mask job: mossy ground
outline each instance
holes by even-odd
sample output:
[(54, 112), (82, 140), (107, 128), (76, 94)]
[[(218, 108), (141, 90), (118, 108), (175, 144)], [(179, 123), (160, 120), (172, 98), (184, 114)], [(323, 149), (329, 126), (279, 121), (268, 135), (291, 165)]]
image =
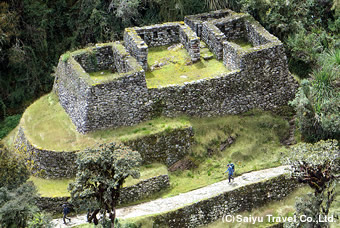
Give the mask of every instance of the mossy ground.
[[(155, 133), (184, 127), (193, 126), (195, 143), (190, 154), (190, 159), (196, 164), (197, 168), (181, 172), (177, 171), (170, 174), (171, 189), (162, 194), (163, 198), (205, 186), (216, 182), (225, 179), (224, 172), (229, 159), (236, 165), (236, 175), (252, 171), (280, 165), (280, 159), (285, 150), (279, 141), (288, 134), (289, 123), (280, 117), (274, 116), (269, 112), (253, 111), (237, 116), (229, 116), (214, 118), (195, 118), (183, 116), (176, 118), (160, 118), (131, 127), (127, 127), (97, 131), (86, 135), (79, 134), (65, 112), (52, 93), (41, 98), (28, 108), (22, 117), (21, 124), (29, 140), (38, 147), (45, 149), (61, 151), (80, 150), (97, 143), (120, 140), (122, 141)], [(231, 146), (221, 151), (221, 145), (231, 136), (237, 139)], [(155, 176), (160, 172), (151, 165), (142, 168), (143, 172), (148, 172)], [(57, 187), (65, 184), (61, 192), (65, 192), (67, 185), (65, 181), (55, 183)], [(6, 138), (6, 142), (13, 142), (14, 132)], [(49, 187), (42, 191), (42, 195), (48, 195)], [(51, 192), (52, 196), (58, 194)]]
[[(171, 50), (168, 50), (168, 46), (162, 46), (160, 47), (153, 47), (149, 48), (148, 57), (148, 62), (149, 68), (154, 65), (158, 63), (164, 63), (165, 65), (152, 71), (148, 70), (146, 73), (146, 80), (148, 88), (155, 88), (159, 86), (164, 86), (178, 84), (176, 85), (180, 85), (186, 82), (194, 81), (205, 78), (213, 78), (222, 74), (230, 71), (224, 66), (222, 61), (218, 61), (215, 57), (209, 60), (204, 60), (202, 57), (200, 61), (195, 63), (187, 65), (190, 61), (190, 57), (188, 53), (185, 48), (175, 48)], [(207, 51), (206, 48), (200, 52), (206, 54)]]
[(236, 43), (238, 45), (243, 49), (246, 50), (253, 48), (253, 45), (244, 38), (239, 38), (241, 39), (230, 40), (230, 42)]

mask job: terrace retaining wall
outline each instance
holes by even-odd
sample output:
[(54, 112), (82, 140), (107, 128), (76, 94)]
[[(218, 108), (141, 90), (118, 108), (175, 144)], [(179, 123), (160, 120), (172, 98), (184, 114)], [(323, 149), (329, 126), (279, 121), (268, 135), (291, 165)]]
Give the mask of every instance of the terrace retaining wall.
[[(170, 129), (164, 132), (126, 141), (124, 144), (139, 152), (141, 155), (143, 160), (143, 164), (146, 164), (154, 162), (159, 162), (170, 166), (187, 155), (193, 142), (193, 131), (191, 127), (180, 129)], [(27, 163), (31, 168), (31, 171), (33, 175), (41, 176), (47, 178), (68, 178), (75, 177), (77, 169), (75, 161), (76, 161), (76, 151), (59, 151), (45, 150), (31, 143), (27, 138), (22, 127), (20, 126), (14, 143), (16, 148), (20, 153), (25, 155), (25, 159)]]
[(235, 214), (244, 211), (250, 211), (255, 208), (262, 206), (272, 201), (279, 200), (283, 198), (293, 191), (298, 185), (297, 183), (285, 175), (281, 175), (281, 176), (264, 181), (248, 185), (235, 189), (235, 190), (222, 193), (211, 198), (206, 199), (173, 211), (152, 216), (149, 220), (153, 221), (153, 227), (163, 227), (163, 226), (172, 228), (183, 227), (183, 228), (196, 227), (208, 224), (221, 218), (226, 215)]
[(69, 152), (45, 150), (34, 145), (28, 140), (24, 133), (24, 129), (20, 125), (14, 144), (16, 148), (20, 153), (24, 155), (25, 159), (28, 164), (33, 175), (43, 176), (49, 178), (67, 178), (74, 177), (76, 173), (76, 166), (75, 162), (76, 158), (76, 151)]
[[(144, 180), (143, 180), (135, 185), (130, 186), (122, 188), (121, 190), (118, 204), (120, 205), (135, 202), (146, 198), (152, 195), (161, 191), (165, 190), (170, 187), (169, 175), (160, 175)], [(63, 210), (62, 204), (69, 202), (70, 197), (37, 197), (36, 200), (36, 204), (38, 208), (46, 212), (54, 214), (61, 214)]]

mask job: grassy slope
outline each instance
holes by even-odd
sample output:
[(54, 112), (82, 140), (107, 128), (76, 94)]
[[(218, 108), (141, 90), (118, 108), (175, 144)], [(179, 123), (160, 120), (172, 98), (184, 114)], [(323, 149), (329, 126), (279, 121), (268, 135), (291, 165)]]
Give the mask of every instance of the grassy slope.
[[(185, 48), (171, 50), (167, 50), (167, 46), (162, 46), (160, 47), (153, 47), (149, 48), (148, 57), (148, 62), (149, 66), (153, 65), (157, 62), (166, 62), (167, 64), (158, 69), (151, 72), (150, 70), (146, 72), (146, 80), (148, 88), (155, 88), (159, 86), (166, 86), (172, 84), (183, 84), (184, 82), (193, 81), (205, 78), (212, 78), (217, 76), (222, 73), (229, 72), (229, 70), (225, 68), (222, 61), (219, 61), (214, 58), (210, 60), (204, 60), (202, 59), (194, 64), (186, 65), (186, 63), (190, 62), (190, 57)], [(202, 51), (206, 51), (204, 48)]]
[(184, 119), (178, 119), (160, 118), (145, 122), (135, 126), (129, 127), (123, 127), (116, 129), (101, 130), (84, 135), (77, 132), (75, 127), (64, 110), (58, 102), (56, 96), (52, 93), (51, 93), (39, 99), (26, 110), (21, 121), (21, 126), (25, 128), (25, 133), (29, 140), (37, 146), (46, 149), (61, 151), (67, 151), (80, 150), (93, 145), (99, 142), (116, 141), (123, 141), (143, 136), (149, 134), (155, 134), (164, 130), (175, 129), (189, 126), (189, 122)]
[[(33, 183), (37, 186), (39, 194), (43, 197), (57, 197), (68, 196), (70, 195), (67, 189), (69, 183), (73, 181), (73, 179), (45, 179), (31, 176), (29, 180), (33, 181)], [(136, 184), (142, 180), (144, 180), (158, 175), (167, 174), (168, 172), (166, 166), (162, 164), (154, 164), (150, 165), (144, 166), (140, 168), (140, 173), (141, 175), (139, 179), (134, 179), (131, 177), (127, 178), (124, 184), (124, 187), (129, 186)]]
[[(254, 111), (238, 116), (229, 116), (214, 118), (191, 118), (183, 116), (178, 118), (161, 118), (135, 126), (99, 131), (85, 135), (79, 134), (57, 101), (54, 95), (50, 94), (41, 98), (26, 110), (21, 122), (31, 142), (39, 147), (56, 150), (78, 150), (102, 141), (124, 140), (162, 131), (171, 128), (193, 126), (195, 134), (195, 143), (189, 157), (198, 165), (197, 169), (170, 173), (171, 183), (171, 189), (162, 196), (167, 197), (198, 188), (225, 179), (224, 171), (229, 159), (236, 164), (236, 175), (254, 170), (277, 166), (283, 149), (279, 141), (288, 131), (288, 122), (267, 112)], [(236, 142), (229, 147), (220, 152), (220, 144), (230, 136), (236, 137)], [(64, 186), (60, 190), (62, 196), (67, 188), (67, 181), (61, 181), (54, 184), (59, 187)], [(58, 195), (47, 187), (45, 191), (41, 186), (41, 194), (46, 195)], [(153, 167), (145, 167), (143, 171), (154, 173), (156, 176), (158, 171), (152, 171)], [(41, 185), (46, 182), (36, 180), (37, 185)]]
[[(224, 173), (229, 160), (235, 163), (236, 175), (252, 171), (276, 166), (280, 165), (281, 154), (286, 150), (280, 144), (279, 139), (285, 136), (288, 130), (288, 123), (280, 118), (273, 116), (269, 113), (254, 111), (243, 115), (214, 118), (190, 119), (192, 125), (195, 133), (195, 145), (192, 151), (191, 156), (199, 168), (182, 172), (173, 172), (170, 177), (173, 189), (164, 196), (174, 195), (211, 184), (227, 178)], [(220, 152), (220, 144), (230, 136), (236, 137), (236, 141), (228, 148)]]

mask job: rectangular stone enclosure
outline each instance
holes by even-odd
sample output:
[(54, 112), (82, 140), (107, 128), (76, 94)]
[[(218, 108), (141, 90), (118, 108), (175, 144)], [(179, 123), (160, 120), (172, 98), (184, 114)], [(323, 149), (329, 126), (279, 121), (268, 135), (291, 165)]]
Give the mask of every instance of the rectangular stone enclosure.
[[(216, 116), (242, 113), (254, 108), (266, 110), (272, 110), (287, 104), (289, 100), (293, 99), (298, 85), (289, 72), (283, 45), (277, 38), (269, 33), (256, 21), (249, 15), (235, 12), (227, 9), (202, 14), (187, 16), (183, 22), (172, 22), (142, 27), (135, 27), (125, 29), (123, 42), (99, 44), (61, 56), (57, 69), (54, 90), (58, 96), (60, 102), (79, 132), (84, 133), (98, 129), (134, 125), (161, 115), (170, 117), (179, 115), (202, 116)], [(228, 70), (213, 77), (172, 85), (147, 88), (144, 72), (148, 70), (148, 48), (181, 43), (188, 53), (193, 63), (201, 61), (200, 48), (201, 39), (205, 43), (216, 59), (222, 62)]]

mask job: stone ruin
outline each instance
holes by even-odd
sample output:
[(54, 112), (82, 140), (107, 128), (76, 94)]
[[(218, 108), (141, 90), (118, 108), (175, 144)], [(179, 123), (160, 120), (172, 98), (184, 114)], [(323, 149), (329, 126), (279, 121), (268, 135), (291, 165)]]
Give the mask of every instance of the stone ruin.
[[(286, 105), (288, 101), (294, 98), (298, 85), (289, 72), (283, 45), (277, 38), (269, 33), (248, 14), (238, 13), (226, 9), (197, 15), (186, 16), (184, 22), (172, 22), (142, 27), (126, 28), (124, 34), (124, 41), (101, 44), (61, 56), (57, 69), (54, 87), (54, 91), (59, 96), (60, 103), (70, 117), (79, 132), (83, 133), (104, 128), (134, 125), (161, 115), (171, 117), (183, 114), (200, 117), (242, 113), (254, 108), (265, 110), (273, 110), (280, 106)], [(201, 40), (205, 43), (216, 59), (221, 61), (230, 72), (219, 74), (209, 78), (187, 82), (183, 84), (162, 86), (148, 89), (144, 72), (148, 70), (148, 48), (153, 47), (170, 45), (180, 43), (184, 46), (193, 63), (201, 60), (200, 45)], [(100, 80), (95, 80), (90, 77), (89, 73), (108, 69), (112, 73)], [(238, 44), (237, 40), (244, 40), (250, 44), (250, 48), (243, 48)]]

